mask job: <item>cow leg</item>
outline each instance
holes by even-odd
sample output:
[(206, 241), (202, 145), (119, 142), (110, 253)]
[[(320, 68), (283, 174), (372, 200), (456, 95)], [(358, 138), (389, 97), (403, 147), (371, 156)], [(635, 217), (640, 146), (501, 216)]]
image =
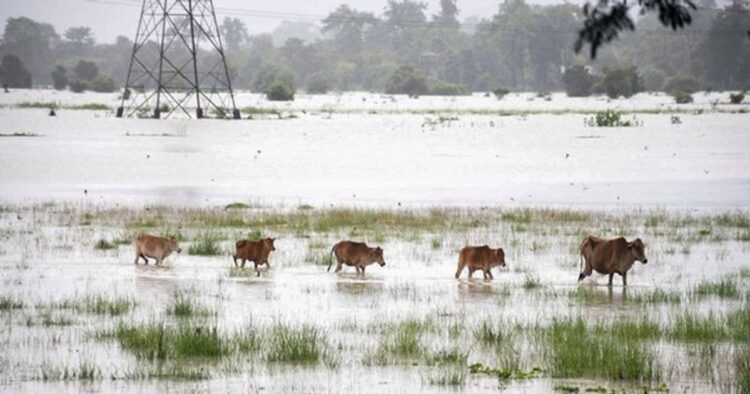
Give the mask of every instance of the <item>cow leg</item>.
[(612, 287), (613, 277), (614, 273), (610, 273), (609, 276), (608, 286)]
[(457, 280), (460, 276), (464, 268), (464, 264), (460, 263), (459, 262), (456, 273), (455, 272), (455, 277)]
[(146, 266), (147, 264), (148, 266), (149, 262), (148, 258), (144, 255), (142, 253), (140, 257), (144, 259), (145, 263)]
[(492, 272), (491, 274), (491, 269), (490, 271), (489, 269), (485, 271), (486, 280), (488, 277), (488, 279), (493, 280), (494, 278)]
[(361, 270), (362, 275), (366, 274), (365, 273), (365, 268), (367, 267), (363, 266), (362, 265)]
[(135, 259), (134, 264), (137, 265), (138, 265), (138, 262), (140, 258), (140, 255), (138, 254), (137, 253)]
[(264, 262), (267, 267), (267, 269), (271, 270), (270, 269), (270, 263), (267, 261)]
[(342, 269), (342, 263), (340, 260), (337, 265), (337, 267), (336, 267), (334, 272), (337, 273)]
[(237, 257), (236, 255), (231, 256), (233, 257), (233, 261), (236, 268), (238, 268)]
[(471, 267), (469, 267), (469, 278), (472, 278), (473, 272), (474, 274), (475, 269)]
[(622, 274), (623, 286), (627, 286), (627, 274), (626, 272)]
[(241, 262), (241, 266), (240, 266), (243, 270), (244, 268), (246, 263), (246, 259), (243, 258)]

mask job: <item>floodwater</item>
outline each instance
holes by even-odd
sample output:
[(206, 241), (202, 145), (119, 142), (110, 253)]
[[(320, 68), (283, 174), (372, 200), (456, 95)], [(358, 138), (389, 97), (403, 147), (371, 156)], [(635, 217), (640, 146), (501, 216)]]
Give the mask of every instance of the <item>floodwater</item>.
[[(43, 109), (0, 109), (3, 134), (32, 133), (39, 137), (5, 137), (0, 143), (0, 200), (15, 202), (36, 202), (50, 199), (115, 203), (221, 204), (233, 200), (293, 204), (352, 204), (515, 205), (617, 206), (744, 207), (750, 202), (750, 146), (747, 135), (750, 113), (679, 114), (680, 124), (673, 124), (669, 114), (635, 114), (642, 126), (623, 128), (587, 128), (584, 114), (503, 116), (462, 114), (462, 110), (563, 110), (567, 108), (633, 107), (648, 110), (664, 110), (666, 97), (641, 95), (631, 101), (619, 100), (609, 103), (596, 98), (585, 101), (555, 95), (550, 102), (540, 99), (530, 102), (518, 96), (500, 100), (478, 96), (455, 98), (403, 98), (379, 104), (379, 95), (354, 94), (342, 96), (307, 96), (287, 105), (297, 118), (233, 121), (211, 121), (115, 119), (108, 111), (58, 110), (58, 117), (48, 117)], [(79, 95), (50, 92), (18, 92), (0, 96), (2, 102), (55, 101), (68, 105), (89, 102), (116, 104), (115, 95)], [(437, 121), (439, 115), (411, 114), (408, 108), (428, 106), (458, 110), (454, 120)], [(365, 107), (365, 113), (300, 112), (307, 108), (324, 108), (334, 101), (343, 110), (356, 105)], [(710, 111), (709, 97), (698, 94), (697, 109)], [(258, 96), (240, 94), (238, 102), (251, 104)], [(747, 104), (719, 106), (723, 110), (747, 108)], [(393, 106), (404, 111), (395, 115), (384, 112)], [(373, 110), (382, 110), (385, 114), (368, 114)]]
[[(750, 268), (750, 245), (731, 229), (719, 240), (668, 242), (670, 235), (641, 225), (630, 230), (647, 240), (648, 264), (635, 263), (627, 287), (606, 288), (606, 277), (596, 275), (578, 285), (577, 233), (511, 231), (493, 222), (475, 229), (412, 234), (387, 234), (376, 243), (384, 247), (387, 266), (370, 265), (365, 276), (356, 276), (351, 267), (336, 275), (311, 262), (308, 253), (324, 254), (351, 231), (307, 235), (279, 234), (269, 270), (262, 269), (260, 278), (230, 276), (232, 238), (221, 240), (223, 255), (207, 257), (187, 255), (189, 240), (182, 245), (183, 253), (169, 257), (167, 267), (133, 265), (133, 247), (125, 244), (108, 251), (94, 249), (95, 242), (135, 231), (118, 224), (86, 225), (68, 220), (92, 209), (128, 206), (139, 209), (155, 204), (214, 207), (237, 201), (260, 205), (267, 209), (293, 209), (303, 203), (319, 208), (349, 206), (390, 208), (436, 206), (511, 208), (521, 206), (608, 210), (639, 215), (731, 212), (745, 215), (750, 199), (750, 115), (742, 113), (679, 114), (681, 124), (673, 124), (668, 114), (637, 114), (643, 126), (611, 129), (586, 127), (582, 114), (484, 115), (459, 112), (471, 110), (664, 109), (668, 99), (644, 94), (630, 101), (576, 100), (553, 95), (551, 102), (522, 95), (500, 100), (484, 97), (407, 99), (361, 93), (300, 98), (292, 104), (270, 104), (296, 113), (297, 118), (224, 121), (114, 119), (107, 111), (60, 110), (54, 119), (39, 109), (0, 108), (1, 134), (30, 133), (37, 137), (0, 137), (0, 221), (0, 270), (2, 295), (24, 300), (24, 308), (1, 311), (0, 391), (15, 392), (246, 392), (401, 392), (411, 389), (427, 392), (551, 392), (558, 384), (642, 391), (642, 383), (539, 378), (502, 380), (492, 376), (468, 374), (458, 387), (430, 383), (444, 369), (418, 361), (379, 364), (369, 360), (382, 341), (372, 328), (382, 323), (424, 318), (439, 327), (420, 340), (428, 353), (456, 347), (468, 352), (467, 363), (497, 364), (500, 356), (475, 344), (472, 328), (486, 320), (545, 325), (556, 318), (612, 319), (645, 315), (663, 321), (683, 310), (723, 315), (746, 306), (748, 287), (740, 280), (741, 297), (727, 301), (714, 299), (644, 307), (633, 296), (659, 288), (685, 296), (700, 282), (717, 281)], [(95, 340), (94, 333), (118, 324), (176, 320), (165, 313), (177, 292), (186, 292), (194, 302), (217, 311), (209, 320), (225, 333), (280, 323), (314, 325), (325, 332), (337, 365), (299, 366), (271, 363), (255, 358), (197, 364), (211, 370), (211, 378), (197, 381), (130, 377), (145, 362), (111, 340)], [(734, 350), (716, 351), (707, 372), (696, 374), (690, 348), (659, 342), (657, 357), (670, 392), (724, 392), (733, 390), (734, 373), (721, 365)], [(69, 325), (47, 326), (39, 322), (47, 304), (87, 295), (134, 298), (138, 306), (119, 317), (61, 311), (74, 321)], [(495, 270), (495, 280), (454, 278), (457, 249), (468, 243), (504, 246), (508, 267)], [(115, 97), (20, 91), (0, 96), (0, 104), (54, 100), (69, 104), (103, 102), (114, 106)], [(42, 379), (44, 369), (76, 368), (85, 363), (95, 363), (101, 376), (91, 380)], [(541, 366), (540, 349), (527, 337), (513, 346), (521, 370)], [(428, 108), (456, 108), (458, 119), (435, 123), (437, 116), (408, 112)], [(710, 109), (718, 95), (700, 95), (691, 109)], [(593, 301), (580, 302), (568, 295), (580, 287), (594, 293)], [(268, 104), (252, 94), (237, 97), (242, 106)], [(453, 336), (444, 328), (460, 321), (466, 331)], [(325, 108), (361, 110), (365, 113), (324, 113)], [(704, 228), (676, 229), (686, 237)], [(371, 115), (370, 110), (405, 111)], [(537, 288), (524, 288), (531, 279)]]

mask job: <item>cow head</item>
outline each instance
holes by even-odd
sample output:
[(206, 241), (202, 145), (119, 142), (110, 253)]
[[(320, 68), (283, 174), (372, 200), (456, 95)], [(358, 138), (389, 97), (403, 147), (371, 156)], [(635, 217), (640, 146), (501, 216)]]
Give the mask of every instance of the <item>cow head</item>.
[(504, 250), (502, 248), (498, 248), (495, 252), (496, 254), (496, 260), (494, 266), (506, 267)]
[(275, 238), (272, 238), (268, 237), (270, 238), (265, 238), (263, 241), (264, 245), (267, 249), (271, 251), (275, 251), (276, 250), (274, 244)]
[(386, 265), (383, 255), (383, 250), (379, 247), (370, 250), (370, 255), (373, 261), (376, 262), (382, 267)]
[(632, 255), (635, 260), (640, 261), (645, 265), (648, 261), (645, 255), (645, 246), (641, 239), (638, 238), (633, 241), (628, 243), (628, 248)]
[(181, 249), (179, 246), (175, 237), (173, 236), (169, 238), (169, 249), (173, 252), (181, 253)]

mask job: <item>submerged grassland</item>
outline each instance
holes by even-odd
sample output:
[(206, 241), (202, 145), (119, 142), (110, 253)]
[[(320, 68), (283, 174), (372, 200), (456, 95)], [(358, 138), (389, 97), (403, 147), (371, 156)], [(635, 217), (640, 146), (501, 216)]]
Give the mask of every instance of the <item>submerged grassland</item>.
[[(697, 212), (660, 210), (593, 211), (551, 208), (436, 207), (430, 208), (365, 208), (269, 207), (245, 202), (206, 208), (151, 206), (141, 208), (52, 203), (35, 206), (0, 206), (0, 248), (2, 343), (7, 349), (0, 358), (0, 380), (11, 385), (21, 382), (96, 381), (103, 385), (113, 381), (164, 382), (189, 390), (193, 382), (216, 382), (225, 377), (248, 376), (272, 391), (295, 391), (295, 382), (307, 381), (320, 392), (357, 378), (380, 383), (370, 391), (391, 390), (419, 381), (424, 392), (443, 387), (482, 389), (484, 382), (496, 382), (512, 391), (526, 381), (538, 390), (567, 392), (691, 390), (748, 392), (750, 377), (750, 284), (750, 214), (744, 211)], [(577, 284), (580, 242), (585, 235), (642, 237), (650, 263), (634, 265), (627, 289), (617, 279), (613, 288), (596, 285), (607, 281), (596, 277)], [(341, 239), (361, 240), (384, 248), (387, 266), (368, 268), (366, 275), (356, 275), (352, 268), (336, 275), (325, 271), (331, 262), (330, 247)], [(496, 270), (494, 281), (453, 279), (458, 250), (466, 244), (504, 247), (508, 267)], [(158, 267), (133, 264), (132, 240), (139, 231), (177, 237), (184, 251)], [(254, 268), (234, 268), (231, 257), (236, 239), (277, 238), (269, 263), (256, 278)], [(320, 377), (335, 376), (335, 383)]]

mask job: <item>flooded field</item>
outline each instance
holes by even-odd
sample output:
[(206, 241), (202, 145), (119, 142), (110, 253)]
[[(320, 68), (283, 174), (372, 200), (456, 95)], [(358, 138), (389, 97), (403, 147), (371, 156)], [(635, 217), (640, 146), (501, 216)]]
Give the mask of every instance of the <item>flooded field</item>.
[[(0, 391), (17, 392), (239, 392), (403, 392), (407, 386), (423, 392), (742, 392), (750, 389), (750, 191), (747, 107), (712, 103), (722, 97), (696, 95), (696, 104), (674, 111), (662, 97), (645, 95), (629, 102), (513, 97), (506, 103), (484, 97), (397, 99), (365, 94), (302, 98), (275, 115), (269, 105), (253, 121), (114, 119), (108, 109), (76, 110), (71, 107), (94, 102), (114, 106), (114, 97), (97, 95), (57, 96), (45, 91), (0, 95), (0, 185)], [(606, 276), (596, 274), (578, 284), (580, 243), (587, 234), (644, 239), (648, 264), (635, 263), (624, 288), (618, 275), (610, 289)], [(495, 280), (454, 278), (460, 247), (485, 244), (505, 249), (507, 267), (493, 270)], [(345, 238), (383, 247), (386, 266), (370, 265), (362, 276), (349, 267), (337, 274), (329, 272), (331, 246)], [(175, 236), (183, 249), (160, 266), (134, 264), (133, 239), (138, 232)], [(269, 268), (241, 270), (231, 263), (236, 239), (277, 237)], [(637, 127), (607, 128), (585, 126), (589, 110), (617, 107), (638, 120)], [(57, 117), (19, 103), (58, 101)], [(241, 105), (260, 105), (254, 95), (240, 96)]]

